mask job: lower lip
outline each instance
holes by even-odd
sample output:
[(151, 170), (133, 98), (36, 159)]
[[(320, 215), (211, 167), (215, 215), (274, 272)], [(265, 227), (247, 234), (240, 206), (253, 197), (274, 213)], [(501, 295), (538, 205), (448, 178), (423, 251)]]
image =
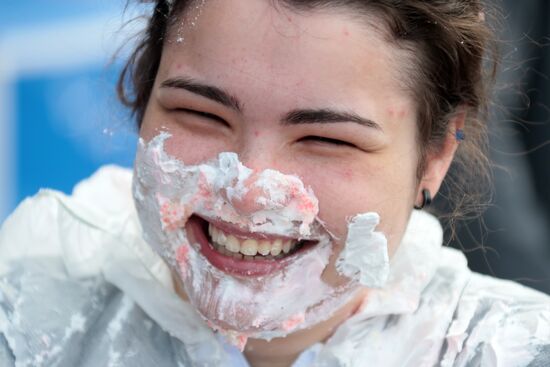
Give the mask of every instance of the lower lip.
[(194, 240), (199, 243), (201, 252), (212, 265), (221, 270), (227, 273), (242, 276), (261, 276), (276, 272), (286, 266), (289, 262), (290, 258), (278, 260), (252, 260), (238, 259), (224, 255), (216, 251), (209, 242), (202, 227), (201, 219), (195, 217), (191, 217), (186, 226), (191, 236), (190, 240)]

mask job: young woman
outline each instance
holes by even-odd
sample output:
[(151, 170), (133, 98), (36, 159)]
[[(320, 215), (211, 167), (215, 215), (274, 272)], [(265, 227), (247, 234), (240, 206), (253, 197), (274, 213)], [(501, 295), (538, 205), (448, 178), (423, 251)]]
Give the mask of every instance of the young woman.
[(471, 273), (461, 253), (443, 247), (440, 222), (423, 210), (439, 190), (453, 160), (462, 169), (449, 187), (452, 195), (469, 198), (465, 180), (484, 176), (484, 139), (485, 80), (482, 66), (489, 42), (483, 9), (479, 1), (355, 0), (280, 0), (190, 1), (156, 1), (146, 30), (121, 79), (120, 93), (136, 115), (140, 137), (134, 172), (108, 166), (77, 186), (71, 197), (47, 190), (24, 202), (4, 224), (0, 237), (0, 361), (7, 366), (539, 366), (550, 364), (550, 298), (516, 284)]

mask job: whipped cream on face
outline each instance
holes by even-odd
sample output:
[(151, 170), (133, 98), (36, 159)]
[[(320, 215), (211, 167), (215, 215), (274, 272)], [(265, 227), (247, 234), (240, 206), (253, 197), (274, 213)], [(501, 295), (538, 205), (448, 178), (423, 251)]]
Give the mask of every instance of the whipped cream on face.
[[(310, 188), (306, 188), (298, 177), (269, 169), (257, 172), (245, 167), (234, 153), (220, 153), (216, 159), (197, 165), (187, 165), (164, 152), (164, 143), (171, 136), (164, 131), (147, 143), (140, 139), (136, 159), (133, 185), (134, 197), (146, 240), (178, 274), (184, 290), (190, 301), (210, 326), (244, 345), (246, 337), (269, 339), (284, 336), (291, 332), (311, 326), (325, 320), (351, 299), (359, 288), (359, 284), (353, 280), (339, 289), (323, 282), (322, 275), (328, 264), (332, 251), (331, 238), (317, 218), (318, 201)], [(317, 244), (295, 256), (281, 269), (269, 274), (255, 277), (233, 276), (213, 266), (200, 251), (200, 244), (190, 242), (185, 226), (190, 216), (195, 215), (230, 224), (249, 232), (275, 237), (316, 240)], [(239, 252), (267, 251), (267, 244), (239, 242)], [(237, 244), (229, 242), (222, 231), (215, 229), (214, 237), (231, 252), (235, 252)], [(243, 211), (240, 205), (243, 201), (254, 203), (254, 210)], [(278, 252), (275, 240), (270, 243), (269, 251)], [(281, 242), (281, 251), (285, 251)], [(288, 243), (288, 252), (292, 243)]]
[(387, 238), (380, 232), (376, 232), (375, 227), (379, 224), (380, 218), (377, 213), (370, 212), (356, 215), (350, 222), (348, 226), (348, 233), (345, 246), (338, 258), (336, 264), (337, 271), (341, 274), (355, 280), (363, 286), (374, 288), (379, 288), (385, 285), (389, 275), (389, 259), (387, 247)]

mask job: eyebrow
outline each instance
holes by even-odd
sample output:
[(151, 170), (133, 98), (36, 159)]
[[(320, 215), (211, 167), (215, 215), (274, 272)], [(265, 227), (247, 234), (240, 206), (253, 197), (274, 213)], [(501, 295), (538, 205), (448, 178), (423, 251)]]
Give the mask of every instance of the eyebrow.
[[(320, 109), (297, 109), (285, 114), (281, 121), (285, 125), (294, 125), (316, 123), (331, 123), (352, 122), (381, 131), (383, 131), (379, 124), (367, 118), (362, 117), (355, 112), (347, 111), (341, 111), (325, 108)], [(242, 105), (238, 99), (222, 89), (214, 86), (202, 83), (190, 77), (178, 77), (165, 80), (161, 83), (161, 87), (166, 88), (170, 88), (183, 89), (221, 104), (238, 112), (242, 113)]]
[(292, 111), (286, 114), (283, 119), (283, 124), (294, 125), (298, 124), (319, 123), (328, 123), (351, 122), (382, 131), (381, 126), (372, 120), (360, 116), (354, 112), (331, 110), (333, 109), (301, 109)]
[(242, 106), (238, 99), (222, 89), (217, 87), (201, 83), (191, 78), (185, 77), (179, 77), (166, 80), (161, 83), (161, 87), (183, 89), (195, 94), (202, 96), (230, 108), (238, 112), (242, 112)]

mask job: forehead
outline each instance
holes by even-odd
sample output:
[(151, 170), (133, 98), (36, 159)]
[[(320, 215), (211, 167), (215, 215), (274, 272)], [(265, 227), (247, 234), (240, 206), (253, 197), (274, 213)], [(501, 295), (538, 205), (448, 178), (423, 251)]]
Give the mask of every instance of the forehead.
[(375, 16), (354, 16), (351, 10), (333, 8), (298, 12), (286, 7), (272, 5), (277, 1), (261, 0), (234, 0), (230, 1), (205, 1), (199, 6), (192, 6), (176, 22), (172, 27), (165, 45), (159, 76), (172, 77), (182, 73), (220, 83), (238, 94), (253, 98), (268, 92), (272, 100), (281, 99), (281, 103), (292, 101), (299, 103), (351, 104), (359, 102), (374, 105), (382, 97), (394, 100), (410, 100), (406, 87), (406, 65), (410, 55), (387, 41), (383, 21)]

